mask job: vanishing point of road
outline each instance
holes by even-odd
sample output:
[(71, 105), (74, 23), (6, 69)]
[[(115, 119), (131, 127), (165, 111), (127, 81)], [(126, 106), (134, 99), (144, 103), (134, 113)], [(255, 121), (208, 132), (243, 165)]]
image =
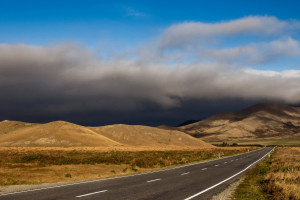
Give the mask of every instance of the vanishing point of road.
[(19, 192), (3, 194), (0, 195), (0, 200), (185, 200), (208, 199), (225, 188), (257, 163), (272, 151), (274, 147), (266, 147), (254, 151), (220, 159), (187, 165), (161, 170), (151, 172), (111, 178), (82, 182), (71, 183), (64, 185)]

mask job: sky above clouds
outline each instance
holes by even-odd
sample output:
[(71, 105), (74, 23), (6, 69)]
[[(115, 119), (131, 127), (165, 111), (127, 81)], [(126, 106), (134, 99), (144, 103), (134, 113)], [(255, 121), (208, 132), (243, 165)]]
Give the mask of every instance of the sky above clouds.
[(66, 1), (15, 1), (0, 2), (0, 119), (6, 119), (39, 122), (45, 122), (55, 120), (65, 120), (86, 125), (99, 125), (117, 123), (156, 125), (162, 124), (175, 125), (190, 119), (200, 119), (221, 111), (234, 111), (259, 102), (273, 102), (300, 105), (300, 15), (298, 1), (228, 1), (224, 2), (214, 1), (174, 1), (173, 3), (154, 1)]

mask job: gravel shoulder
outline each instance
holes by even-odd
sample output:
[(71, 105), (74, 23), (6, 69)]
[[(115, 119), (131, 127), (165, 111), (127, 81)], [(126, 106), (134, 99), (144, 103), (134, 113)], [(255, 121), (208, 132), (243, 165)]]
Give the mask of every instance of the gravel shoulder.
[(218, 194), (212, 197), (211, 200), (230, 200), (232, 199), (232, 195), (233, 195), (236, 189), (239, 185), (240, 184), (242, 183), (245, 178), (245, 176), (244, 176), (240, 178), (231, 184), (224, 190)]
[(59, 182), (55, 183), (48, 183), (25, 185), (14, 185), (4, 186), (0, 186), (0, 194), (9, 193), (18, 192), (22, 191), (33, 190), (43, 188), (59, 186), (68, 184), (72, 184), (74, 182)]

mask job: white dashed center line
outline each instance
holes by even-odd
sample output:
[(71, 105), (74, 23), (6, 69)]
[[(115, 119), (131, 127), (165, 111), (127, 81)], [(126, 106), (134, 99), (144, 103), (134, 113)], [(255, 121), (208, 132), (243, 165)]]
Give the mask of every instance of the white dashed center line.
[(155, 179), (147, 181), (148, 183), (151, 182), (158, 181), (162, 179)]
[(185, 173), (180, 174), (182, 175), (186, 175), (190, 173), (191, 172), (187, 172)]
[(101, 190), (103, 191), (99, 191), (95, 192), (82, 195), (76, 196), (78, 198), (87, 196), (95, 194), (100, 193), (106, 192), (108, 190)]
[(225, 165), (227, 162), (224, 162)]
[(204, 169), (200, 169), (202, 170), (206, 170), (208, 168), (202, 168)]
[(210, 190), (225, 182), (242, 173), (258, 162), (264, 158), (269, 152), (268, 153), (264, 155), (260, 158), (251, 164), (249, 165), (245, 168), (237, 173), (222, 181), (210, 187), (195, 194), (191, 196), (184, 199), (185, 200), (190, 200)]
[(216, 167), (220, 165), (217, 165), (219, 164), (215, 165)]

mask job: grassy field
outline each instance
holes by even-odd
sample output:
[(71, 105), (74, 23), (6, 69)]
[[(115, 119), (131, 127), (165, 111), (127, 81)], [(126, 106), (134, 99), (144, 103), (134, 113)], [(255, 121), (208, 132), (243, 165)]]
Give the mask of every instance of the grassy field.
[[(224, 141), (225, 142), (229, 144), (237, 143), (239, 145), (269, 145), (286, 146), (300, 146), (300, 139), (298, 136), (297, 138), (293, 138), (279, 139), (270, 139), (254, 140), (250, 140), (232, 141)], [(212, 144), (217, 144), (219, 145), (223, 143), (223, 141), (222, 142), (209, 142)]]
[(239, 185), (234, 195), (234, 199), (257, 199), (288, 200), (299, 200), (300, 198), (300, 147), (278, 147), (272, 155), (271, 158), (267, 158), (253, 169), (247, 173), (246, 177), (243, 183)]
[(142, 172), (162, 168), (196, 162), (204, 160), (217, 158), (220, 154), (222, 157), (245, 152), (256, 149), (253, 147), (232, 147), (228, 148), (215, 148), (201, 149), (190, 151), (113, 151), (106, 152), (94, 150), (88, 150), (72, 148), (72, 149), (39, 148), (39, 150), (28, 148), (6, 148), (0, 149), (0, 185), (35, 184), (49, 182), (84, 180), (100, 178)]

